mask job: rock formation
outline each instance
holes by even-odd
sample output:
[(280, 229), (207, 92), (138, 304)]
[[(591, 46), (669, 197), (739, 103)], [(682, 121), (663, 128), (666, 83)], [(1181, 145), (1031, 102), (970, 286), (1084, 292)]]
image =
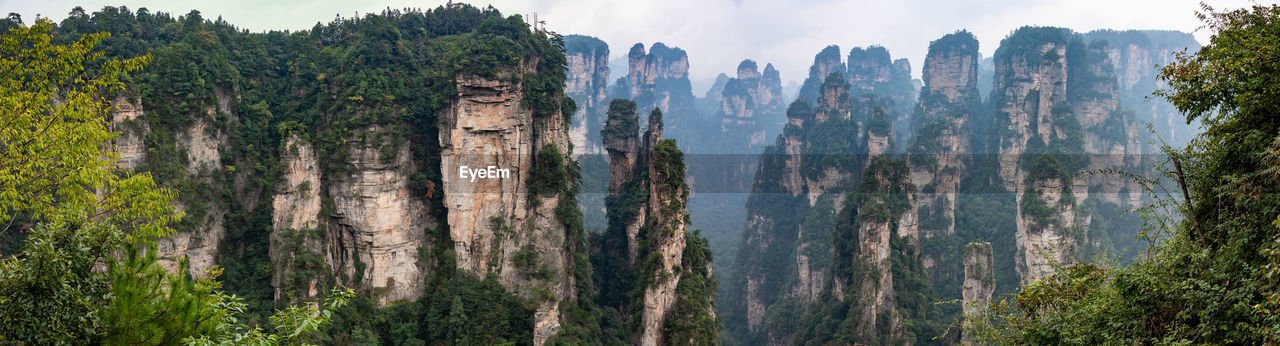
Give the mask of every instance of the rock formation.
[[(607, 121), (603, 132), (604, 146), (609, 154), (610, 181), (609, 192), (612, 196), (629, 196), (638, 192), (642, 183), (639, 178), (648, 152), (648, 142), (642, 142), (638, 134), (640, 128), (634, 102), (623, 99), (616, 99), (611, 102)], [(644, 224), (648, 209), (643, 207), (614, 205), (609, 215), (610, 219), (618, 219), (610, 225), (621, 225), (626, 238), (626, 257), (629, 264), (635, 265), (639, 242), (640, 228)], [(635, 210), (630, 214), (622, 214), (619, 209)], [(635, 203), (632, 199), (624, 197), (630, 204)]]
[(967, 175), (972, 151), (970, 141), (970, 121), (981, 109), (981, 101), (977, 87), (978, 41), (969, 32), (960, 31), (943, 37), (931, 43), (929, 53), (926, 57), (923, 74), (924, 85), (920, 92), (920, 102), (916, 109), (912, 129), (916, 133), (906, 151), (910, 157), (912, 182), (921, 193), (913, 210), (919, 217), (922, 236), (927, 237), (936, 234), (955, 234), (955, 202), (961, 180)]
[(113, 149), (118, 155), (117, 165), (122, 168), (129, 169), (135, 169), (145, 162), (147, 152), (143, 139), (149, 131), (149, 127), (145, 121), (137, 119), (144, 114), (140, 98), (131, 100), (122, 96), (113, 101), (110, 120), (114, 130), (121, 133), (112, 143)]
[[(524, 95), (521, 85), (507, 81), (460, 75), (457, 79), (458, 97), (441, 117), (445, 119), (440, 131), (441, 165), (443, 176), (444, 205), (458, 268), (482, 278), (489, 274), (497, 274), (500, 282), (512, 292), (525, 298), (536, 299), (535, 291), (551, 292), (552, 299), (540, 299), (535, 316), (534, 344), (541, 344), (558, 331), (560, 324), (560, 301), (571, 301), (575, 295), (565, 226), (557, 218), (556, 208), (561, 197), (560, 191), (538, 191), (527, 185), (535, 165), (534, 158), (556, 160), (557, 164), (546, 169), (565, 169), (557, 163), (567, 159), (558, 148), (569, 148), (569, 138), (562, 125), (562, 114), (555, 113), (548, 117), (535, 117), (530, 109), (522, 106)], [(470, 168), (493, 167), (510, 170), (509, 177), (468, 180), (458, 172), (464, 165)], [(536, 254), (533, 263), (516, 263), (521, 252)]]
[[(991, 244), (986, 242), (980, 243), (974, 243), (966, 245), (963, 257), (964, 279), (962, 295), (963, 309), (964, 316), (975, 316), (981, 313), (990, 304), (995, 288), (995, 279), (993, 267), (993, 254)], [(970, 344), (969, 336), (962, 334), (962, 344)]]
[(906, 143), (908, 137), (909, 117), (915, 104), (917, 89), (910, 77), (911, 70), (909, 62), (905, 59), (893, 60), (887, 50), (883, 46), (857, 47), (851, 49), (845, 62), (841, 61), (839, 46), (832, 45), (825, 48), (816, 56), (809, 75), (802, 86), (798, 96), (811, 101), (819, 99), (818, 93), (827, 76), (833, 72), (838, 72), (847, 78), (852, 96), (875, 95), (885, 104), (892, 123), (892, 136), (894, 143)]
[[(175, 134), (176, 146), (186, 152), (185, 165), (186, 180), (209, 187), (218, 184), (214, 174), (222, 169), (222, 151), (231, 146), (231, 141), (225, 130), (213, 127), (210, 122), (218, 115), (235, 118), (232, 108), (233, 96), (215, 87), (213, 104), (205, 106), (201, 115), (194, 117), (193, 123), (183, 125), (181, 130)], [(201, 273), (211, 268), (217, 263), (216, 258), (220, 244), (226, 232), (225, 223), (227, 211), (223, 206), (216, 204), (196, 205), (192, 203), (207, 203), (207, 201), (186, 200), (190, 203), (179, 203), (177, 209), (190, 217), (195, 216), (194, 229), (179, 231), (160, 241), (159, 246), (161, 262), (167, 268), (172, 269), (176, 268), (178, 259), (185, 256), (189, 261), (192, 273)], [(146, 155), (133, 155), (133, 157), (146, 161)], [(190, 210), (194, 207), (206, 208), (200, 211)], [(253, 205), (256, 200), (246, 204)]]
[[(786, 344), (794, 341), (796, 330), (770, 330), (765, 321), (784, 317), (769, 317), (797, 308), (794, 304), (804, 304), (818, 300), (825, 290), (863, 289), (864, 287), (845, 288), (842, 284), (829, 285), (832, 267), (844, 260), (854, 261), (853, 257), (832, 258), (832, 239), (838, 211), (848, 207), (846, 193), (862, 175), (874, 155), (890, 153), (894, 141), (891, 134), (897, 116), (891, 99), (869, 92), (854, 95), (850, 80), (872, 85), (877, 73), (898, 73), (893, 71), (858, 67), (855, 72), (868, 74), (848, 77), (844, 74), (849, 68), (842, 63), (836, 47), (832, 46), (819, 53), (797, 101), (787, 109), (787, 125), (774, 145), (764, 151), (753, 188), (754, 195), (748, 202), (748, 214), (743, 246), (737, 264), (745, 269), (736, 283), (742, 285), (729, 290), (731, 307), (726, 309), (727, 318), (741, 321), (743, 331), (759, 343)], [(867, 224), (864, 231), (875, 234), (888, 248), (890, 233), (902, 232), (915, 237), (915, 214), (903, 213), (893, 219), (894, 227)], [(864, 288), (878, 292), (874, 302), (889, 302), (875, 308), (892, 307), (892, 283), (887, 286), (875, 285)], [(868, 248), (865, 252), (851, 248), (850, 255), (861, 253), (873, 254), (881, 250)], [(776, 263), (795, 263), (791, 266), (780, 266)], [(867, 258), (887, 258), (887, 250), (881, 256)]]
[(1131, 206), (1137, 203), (1137, 195), (1129, 195), (1122, 200), (1120, 192), (1137, 191), (1138, 187), (1121, 177), (1105, 177), (1093, 180), (1077, 178), (1076, 173), (1092, 169), (1133, 167), (1142, 151), (1132, 115), (1121, 107), (1117, 93), (1117, 83), (1105, 41), (1085, 44), (1082, 36), (1065, 29), (1024, 27), (1003, 41), (995, 57), (995, 74), (992, 107), (996, 112), (995, 140), (999, 143), (999, 179), (1007, 190), (1016, 194), (1018, 208), (1017, 221), (1018, 268), (1024, 283), (1052, 274), (1052, 265), (1067, 260), (1078, 245), (1087, 242), (1082, 231), (1089, 228), (1089, 214), (1077, 210), (1082, 201), (1092, 197), (1113, 205)]
[[(177, 231), (159, 242), (160, 263), (173, 268), (185, 256), (197, 275), (218, 264), (226, 292), (242, 296), (253, 309), (249, 316), (269, 315), (271, 307), (298, 302), (312, 303), (335, 285), (356, 289), (360, 304), (416, 306), (444, 297), (468, 312), (499, 308), (504, 325), (492, 339), (528, 343), (609, 343), (628, 333), (618, 330), (601, 333), (594, 303), (588, 240), (577, 209), (578, 167), (570, 155), (572, 127), (578, 132), (579, 151), (594, 150), (587, 137), (601, 129), (608, 75), (608, 54), (603, 42), (582, 38), (571, 54), (562, 56), (557, 36), (497, 11), (456, 4), (431, 10), (392, 10), (314, 27), (311, 38), (287, 35), (268, 38), (200, 17), (197, 11), (179, 18), (111, 7), (107, 16), (84, 17), (92, 22), (130, 21), (112, 43), (154, 51), (154, 59), (113, 102), (112, 127), (123, 133), (112, 142), (120, 168), (149, 171), (160, 185), (178, 193), (175, 203), (185, 217), (171, 226)], [(655, 46), (654, 60), (638, 64), (638, 80), (652, 86), (673, 78), (687, 80), (687, 58), (663, 60), (677, 51)], [(243, 43), (269, 41), (297, 49), (259, 50), (247, 56), (225, 48)], [(564, 90), (579, 98), (580, 122), (569, 123)], [(373, 21), (387, 35), (357, 35), (335, 40), (337, 31), (371, 29)], [(177, 29), (172, 36), (140, 35), (162, 27)], [(464, 176), (463, 167), (487, 173), (475, 180)], [(203, 36), (200, 44), (187, 45), (177, 38)], [(107, 56), (139, 53), (133, 50), (110, 50)], [(454, 316), (450, 320), (464, 322), (479, 314)], [(101, 24), (64, 28), (71, 32)], [(465, 323), (471, 335), (479, 323)]]
[[(324, 241), (325, 237), (319, 219), (321, 208), (321, 176), (317, 156), (311, 144), (295, 134), (286, 140), (280, 156), (283, 164), (284, 185), (282, 190), (273, 196), (273, 210), (271, 242), (275, 245), (270, 248), (270, 257), (278, 261), (273, 266), (279, 270), (272, 270), (272, 285), (275, 289), (275, 300), (280, 301), (290, 301), (315, 297), (323, 288), (321, 280), (329, 270), (323, 256), (326, 252)], [(292, 278), (297, 278), (304, 282), (284, 282)], [(305, 290), (300, 292), (287, 292), (294, 289)], [(312, 275), (289, 274), (303, 272)]]
[[(707, 121), (711, 118), (699, 115), (689, 76), (689, 64), (687, 54), (683, 49), (668, 46), (662, 43), (655, 43), (646, 51), (644, 44), (636, 43), (628, 52), (628, 74), (619, 79), (610, 93), (610, 97), (633, 100), (642, 113), (656, 108), (661, 110), (665, 116), (667, 137), (676, 139), (686, 146), (700, 147), (707, 143), (704, 129), (713, 126)], [(647, 127), (646, 119), (641, 118), (641, 125)]]
[(604, 113), (607, 109), (609, 67), (608, 69), (609, 50), (607, 44), (594, 37), (578, 35), (569, 35), (564, 37), (565, 43), (565, 53), (568, 64), (565, 91), (566, 96), (573, 98), (579, 109), (573, 116), (573, 123), (569, 132), (574, 148), (574, 155), (603, 153), (598, 135), (604, 121)]
[[(394, 151), (395, 158), (384, 158), (379, 143), (362, 143), (351, 141), (356, 143), (347, 149), (348, 164), (354, 168), (349, 174), (335, 174), (327, 177), (327, 192), (334, 204), (333, 214), (326, 220), (329, 230), (331, 265), (338, 274), (339, 283), (372, 291), (380, 304), (403, 299), (414, 299), (421, 295), (424, 282), (425, 268), (419, 268), (419, 249), (426, 245), (423, 228), (434, 227), (434, 221), (429, 218), (426, 207), (421, 200), (411, 196), (407, 178), (416, 172), (406, 145)], [(365, 129), (370, 133), (378, 133), (387, 129), (375, 128)]]
[(739, 150), (755, 147), (762, 147), (781, 129), (784, 111), (784, 105), (781, 93), (781, 82), (779, 74), (772, 64), (766, 64), (762, 75), (754, 61), (745, 60), (737, 67), (737, 77), (727, 80), (721, 93), (719, 114), (721, 119), (721, 145)]
[(1199, 49), (1200, 45), (1191, 34), (1176, 31), (1144, 30), (1115, 31), (1110, 30), (1096, 30), (1085, 34), (1086, 40), (1092, 42), (1107, 42), (1106, 54), (1114, 66), (1118, 84), (1118, 92), (1125, 107), (1134, 110), (1136, 119), (1152, 123), (1159, 135), (1175, 146), (1187, 143), (1196, 132), (1196, 124), (1186, 124), (1186, 119), (1166, 101), (1160, 98), (1147, 98), (1152, 92), (1165, 86), (1156, 77), (1159, 71), (1154, 66), (1166, 66), (1173, 61), (1174, 53), (1185, 50), (1189, 53), (1193, 53)]
[(628, 51), (628, 74), (619, 80), (619, 88), (624, 93), (612, 95), (616, 98), (626, 98), (635, 101), (639, 110), (647, 110), (658, 108), (668, 115), (669, 121), (676, 118), (676, 114), (684, 116), (692, 115), (694, 111), (694, 100), (690, 83), (688, 78), (689, 64), (687, 54), (684, 50), (659, 43), (652, 44), (647, 53), (644, 44), (637, 43)]
[[(689, 233), (689, 216), (686, 209), (690, 189), (685, 183), (685, 167), (683, 155), (672, 140), (663, 140), (663, 113), (655, 108), (648, 118), (648, 127), (641, 138), (637, 134), (639, 121), (632, 101), (616, 98), (610, 105), (609, 117), (602, 135), (610, 157), (611, 172), (609, 213), (610, 227), (605, 235), (607, 244), (625, 243), (628, 270), (638, 271), (639, 279), (633, 282), (634, 287), (616, 286), (611, 289), (637, 292), (640, 297), (639, 311), (624, 308), (624, 316), (637, 321), (638, 327), (632, 331), (633, 343), (645, 345), (684, 344), (709, 340), (716, 335), (701, 334), (708, 330), (715, 331), (714, 300), (705, 291), (711, 282), (710, 261), (705, 252), (705, 239)], [(614, 255), (619, 249), (606, 245), (605, 256)]]
[(894, 297), (894, 273), (890, 258), (892, 251), (890, 243), (893, 238), (914, 232), (909, 227), (914, 225), (902, 221), (910, 215), (906, 212), (914, 202), (914, 187), (909, 184), (907, 167), (903, 161), (892, 161), (883, 156), (877, 156), (867, 169), (859, 198), (853, 206), (858, 209), (856, 226), (857, 238), (856, 255), (851, 260), (868, 268), (868, 276), (855, 278), (837, 277), (838, 285), (848, 287), (855, 283), (846, 280), (862, 281), (857, 287), (859, 318), (856, 333), (865, 337), (877, 336), (879, 328), (890, 331), (888, 335), (878, 335), (889, 338), (901, 338), (904, 333), (901, 318), (892, 312), (897, 309)]
[[(1022, 207), (1024, 200), (1046, 190), (1024, 184), (1030, 166), (1023, 155), (1036, 155), (1028, 153), (1028, 147), (1033, 146), (1031, 152), (1043, 152), (1048, 142), (1065, 143), (1080, 140), (1079, 124), (1068, 103), (1068, 54), (1079, 54), (1074, 50), (1067, 52), (1073, 38), (1068, 30), (1053, 28), (1023, 28), (1004, 40), (995, 57), (995, 72), (992, 108), (997, 112), (997, 127), (1002, 134), (999, 138), (999, 177), (1005, 189), (1017, 194), (1018, 207), (1017, 222), (1018, 270), (1025, 283), (1052, 273), (1046, 261), (1064, 258), (1069, 249), (1063, 245), (1075, 242), (1066, 238), (1067, 230), (1061, 227), (1066, 220), (1044, 220), (1040, 222), (1028, 222), (1027, 208)], [(1063, 205), (1053, 204), (1053, 208), (1061, 207), (1063, 211), (1042, 217), (1075, 217), (1074, 203), (1069, 201)], [(1053, 182), (1059, 187), (1072, 185), (1068, 173), (1066, 180)], [(1044, 168), (1066, 171), (1061, 163)], [(1080, 154), (1078, 147), (1064, 149), (1073, 154)], [(1059, 172), (1044, 172), (1057, 178)], [(1034, 230), (1027, 229), (1032, 225), (1042, 226)], [(1046, 160), (1057, 161), (1054, 157), (1046, 156)], [(1038, 185), (1045, 188), (1047, 181)]]
[[(160, 241), (160, 252), (161, 262), (167, 269), (176, 270), (178, 263), (178, 259), (185, 256), (189, 260), (192, 273), (202, 273), (214, 265), (219, 243), (224, 233), (222, 209), (213, 205), (209, 210), (198, 214), (202, 219), (195, 222), (195, 229), (175, 233)], [(117, 166), (124, 169), (135, 170), (145, 169), (148, 157), (148, 145), (145, 141), (151, 129), (146, 119), (142, 100), (137, 98), (131, 99), (123, 95), (116, 98), (112, 103), (113, 107), (109, 116), (113, 130), (121, 134), (112, 141), (111, 145), (118, 157)], [(210, 169), (220, 169), (218, 162), (220, 139), (209, 136), (206, 131), (207, 123), (202, 120), (186, 130), (181, 139), (185, 139), (179, 144), (188, 150), (188, 164), (183, 168), (188, 174), (195, 175)], [(179, 203), (177, 209), (186, 213), (191, 206)], [(194, 143), (199, 143), (199, 147), (187, 148)], [(208, 115), (212, 115), (212, 109)]]

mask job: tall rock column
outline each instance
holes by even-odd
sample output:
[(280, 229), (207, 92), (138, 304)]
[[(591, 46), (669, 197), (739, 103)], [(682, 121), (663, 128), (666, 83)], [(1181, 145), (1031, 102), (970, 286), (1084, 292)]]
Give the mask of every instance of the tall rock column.
[(721, 92), (720, 107), (722, 146), (740, 151), (750, 147), (762, 147), (780, 127), (785, 106), (781, 96), (781, 83), (778, 71), (771, 64), (767, 64), (762, 75), (754, 61), (746, 59), (739, 64), (736, 77), (727, 80)]
[(1073, 78), (1083, 68), (1081, 39), (1066, 29), (1041, 27), (1023, 27), (1003, 41), (995, 56), (995, 73), (992, 106), (996, 116), (994, 132), (1000, 153), (998, 177), (1006, 190), (1015, 193), (1018, 207), (1016, 214), (1017, 270), (1025, 284), (1053, 273), (1052, 265), (1067, 258), (1077, 240), (1072, 229), (1075, 225), (1075, 199), (1072, 193), (1072, 172), (1083, 167), (1058, 160), (1079, 157), (1083, 140), (1080, 120), (1069, 101), (1068, 92), (1077, 90)]
[[(424, 203), (410, 193), (409, 178), (417, 170), (411, 159), (408, 145), (397, 148), (394, 158), (384, 157), (381, 143), (359, 142), (360, 136), (351, 136), (347, 156), (351, 171), (327, 177), (327, 193), (334, 203), (333, 214), (328, 218), (330, 255), (330, 262), (338, 273), (339, 282), (347, 286), (368, 289), (380, 304), (403, 299), (415, 299), (422, 294), (426, 269), (419, 266), (419, 249), (426, 245), (425, 229), (434, 226)], [(384, 133), (387, 129), (375, 126), (363, 130), (367, 134)]]
[[(625, 239), (629, 258), (628, 267), (611, 269), (635, 271), (638, 277), (631, 287), (605, 286), (638, 294), (641, 302), (638, 311), (623, 307), (623, 316), (637, 322), (638, 327), (632, 331), (632, 342), (643, 345), (687, 344), (717, 339), (718, 323), (715, 319), (713, 294), (709, 292), (714, 285), (710, 270), (710, 255), (705, 239), (689, 233), (690, 219), (686, 209), (689, 195), (682, 152), (676, 146), (674, 140), (663, 140), (663, 113), (656, 108), (649, 114), (648, 127), (640, 140), (636, 139), (637, 121), (633, 102), (621, 99), (611, 101), (609, 116), (603, 135), (611, 157), (611, 194), (609, 206), (610, 227), (605, 236), (605, 251), (616, 251), (618, 240)], [(618, 292), (601, 292), (606, 296), (613, 296)]]
[(919, 215), (922, 237), (938, 234), (955, 234), (956, 195), (960, 183), (967, 174), (972, 151), (969, 139), (969, 120), (982, 106), (977, 86), (978, 42), (969, 32), (961, 31), (943, 37), (932, 42), (925, 61), (923, 75), (924, 85), (921, 90), (913, 126), (916, 133), (907, 149), (910, 158), (912, 182), (921, 192), (913, 211)]
[[(570, 145), (562, 114), (535, 115), (532, 110), (522, 105), (525, 95), (521, 84), (509, 80), (460, 74), (457, 79), (458, 98), (440, 116), (445, 120), (440, 129), (441, 166), (444, 197), (443, 204), (448, 212), (447, 222), (456, 257), (456, 267), (479, 278), (492, 274), (510, 292), (538, 303), (534, 319), (534, 344), (541, 344), (560, 331), (560, 302), (571, 302), (575, 297), (569, 246), (566, 246), (566, 227), (557, 217), (556, 209), (563, 197), (558, 187), (568, 183), (562, 162), (569, 159), (563, 151)], [(535, 73), (533, 67), (507, 73)], [(536, 175), (549, 181), (531, 182), (531, 175)]]
[(573, 98), (578, 107), (577, 112), (573, 116), (573, 123), (569, 131), (571, 140), (574, 145), (574, 155), (603, 153), (604, 149), (600, 145), (600, 140), (597, 136), (605, 121), (604, 116), (608, 106), (607, 96), (609, 72), (608, 62), (609, 56), (609, 46), (602, 41), (594, 37), (578, 35), (569, 35), (564, 37), (567, 63), (567, 77), (565, 89), (566, 96)]
[(623, 206), (617, 203), (635, 204), (631, 195), (641, 193), (648, 187), (642, 187), (638, 169), (645, 169), (643, 158), (647, 153), (648, 141), (643, 148), (638, 136), (639, 122), (634, 102), (623, 99), (615, 99), (610, 104), (605, 127), (602, 133), (603, 145), (609, 154), (610, 177), (609, 192), (612, 196), (610, 204), (609, 218), (616, 221), (610, 221), (611, 232), (616, 225), (624, 225), (621, 230), (626, 237), (626, 255), (629, 263), (634, 266), (637, 260), (638, 242), (641, 226), (644, 224), (648, 209), (629, 205)]
[[(285, 302), (313, 298), (323, 289), (326, 283), (320, 281), (329, 274), (328, 262), (324, 260), (326, 235), (322, 231), (319, 219), (322, 204), (321, 197), (321, 174), (315, 151), (309, 143), (297, 135), (292, 135), (286, 139), (281, 152), (281, 160), (283, 164), (284, 186), (272, 197), (273, 206), (271, 244), (269, 255), (273, 262), (272, 284), (275, 288), (275, 300)], [(297, 275), (301, 272), (310, 275)]]
[(895, 310), (893, 266), (890, 260), (891, 252), (891, 239), (904, 233), (902, 218), (913, 203), (914, 191), (907, 178), (908, 170), (905, 162), (891, 160), (883, 156), (876, 156), (863, 176), (863, 189), (853, 202), (857, 209), (856, 225), (858, 242), (856, 249), (857, 256), (851, 260), (869, 269), (868, 278), (852, 278), (862, 282), (856, 286), (860, 319), (856, 329), (858, 334), (865, 336), (875, 336), (880, 325), (887, 325), (891, 334), (885, 336), (892, 338), (901, 337), (904, 333), (900, 318), (891, 312)]
[[(985, 242), (979, 243), (974, 242), (966, 245), (963, 257), (964, 279), (962, 296), (963, 306), (963, 313), (966, 319), (965, 326), (969, 323), (967, 319), (983, 312), (990, 303), (995, 287), (993, 260), (993, 251), (990, 243)], [(970, 340), (968, 335), (962, 332), (962, 344), (969, 344)]]

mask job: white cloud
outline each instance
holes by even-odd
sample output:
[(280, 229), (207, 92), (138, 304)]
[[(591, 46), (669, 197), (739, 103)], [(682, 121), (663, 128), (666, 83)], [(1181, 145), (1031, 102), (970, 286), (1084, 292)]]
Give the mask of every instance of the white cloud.
[[(800, 1), (744, 0), (660, 0), (638, 1), (545, 0), (480, 0), (471, 2), (479, 7), (491, 4), (509, 14), (537, 13), (549, 29), (565, 34), (575, 33), (596, 36), (609, 43), (614, 57), (624, 53), (632, 44), (662, 42), (685, 49), (690, 54), (691, 76), (695, 81), (695, 94), (701, 94), (717, 73), (733, 71), (739, 61), (748, 57), (762, 64), (772, 62), (780, 71), (784, 80), (803, 80), (814, 54), (827, 45), (838, 44), (845, 53), (852, 47), (876, 44), (886, 46), (895, 58), (908, 57), (917, 77), (930, 41), (963, 28), (978, 36), (984, 56), (991, 56), (1002, 37), (1022, 25), (1059, 26), (1081, 31), (1105, 28), (1120, 29), (1162, 29), (1192, 31), (1201, 25), (1193, 14), (1199, 7), (1199, 0), (1154, 0), (1132, 1), (1110, 0), (1057, 1), (980, 0), (972, 1), (925, 0), (875, 1), (804, 0)], [(207, 19), (221, 16), (230, 23), (255, 31), (275, 29), (305, 30), (318, 22), (329, 22), (336, 15), (348, 16), (391, 8), (439, 6), (443, 1), (380, 0), (370, 1), (282, 1), (266, 2), (245, 0), (190, 1), (133, 0), (115, 1), (30, 0), (0, 0), (0, 12), (16, 12), (31, 20), (38, 14), (60, 21), (76, 4), (92, 11), (109, 4), (182, 14), (198, 8)], [(1218, 9), (1250, 6), (1246, 0), (1208, 1)], [(1207, 32), (1196, 33), (1201, 42), (1207, 41)]]

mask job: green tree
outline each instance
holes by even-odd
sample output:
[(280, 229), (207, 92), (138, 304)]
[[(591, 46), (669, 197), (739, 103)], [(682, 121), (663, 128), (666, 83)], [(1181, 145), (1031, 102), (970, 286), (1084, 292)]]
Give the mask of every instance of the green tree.
[(463, 345), (470, 344), (467, 334), (467, 330), (466, 325), (468, 321), (461, 298), (461, 296), (455, 295), (450, 306), (448, 318), (446, 321), (446, 328), (448, 328), (449, 338), (457, 345)]
[(107, 97), (123, 91), (128, 72), (140, 69), (150, 58), (105, 59), (93, 47), (109, 35), (101, 33), (84, 35), (70, 45), (54, 45), (53, 24), (45, 18), (28, 27), (18, 23), (0, 37), (0, 232), (26, 232), (21, 252), (0, 261), (0, 343), (37, 344), (174, 344), (184, 340), (192, 344), (300, 344), (309, 334), (328, 324), (333, 310), (345, 304), (353, 294), (351, 290), (334, 290), (322, 309), (291, 306), (272, 316), (273, 334), (238, 322), (245, 306), (235, 297), (215, 292), (219, 285), (206, 279), (192, 280), (184, 260), (178, 273), (168, 273), (158, 265), (156, 241), (172, 232), (169, 224), (178, 220), (171, 190), (158, 188), (149, 174), (135, 174), (114, 168), (116, 154), (103, 146), (119, 134), (111, 131), (106, 116), (110, 106)]
[(112, 167), (115, 155), (102, 149), (103, 144), (114, 137), (104, 117), (110, 106), (104, 95), (124, 90), (120, 78), (142, 67), (148, 57), (123, 60), (111, 59), (89, 65), (102, 55), (92, 49), (106, 34), (85, 35), (71, 45), (52, 44), (52, 23), (43, 18), (30, 26), (18, 25), (0, 37), (0, 119), (0, 232), (27, 232), (21, 253), (0, 262), (0, 342), (55, 343), (83, 343), (93, 341), (102, 333), (99, 309), (109, 300), (107, 275), (93, 269), (98, 264), (112, 262), (111, 256), (123, 243), (157, 238), (170, 232), (166, 225), (179, 217), (170, 202), (173, 192), (157, 188), (148, 174), (119, 174)]
[(350, 289), (334, 288), (321, 306), (309, 306), (293, 305), (277, 311), (270, 319), (272, 326), (272, 332), (266, 332), (259, 326), (246, 324), (241, 320), (247, 306), (238, 298), (217, 293), (217, 305), (222, 317), (213, 328), (217, 331), (212, 335), (201, 335), (190, 337), (184, 340), (186, 344), (203, 346), (220, 345), (307, 345), (313, 334), (331, 323), (334, 312), (346, 305), (356, 293)]
[(108, 273), (110, 284), (111, 300), (102, 312), (106, 328), (105, 342), (109, 344), (150, 345), (171, 345), (191, 336), (212, 334), (225, 311), (217, 309), (218, 297), (212, 293), (220, 286), (208, 278), (217, 273), (209, 273), (205, 279), (192, 280), (185, 257), (181, 260), (179, 270), (175, 273), (168, 272), (159, 264), (157, 256), (158, 249), (153, 243), (127, 243), (120, 259), (111, 263)]

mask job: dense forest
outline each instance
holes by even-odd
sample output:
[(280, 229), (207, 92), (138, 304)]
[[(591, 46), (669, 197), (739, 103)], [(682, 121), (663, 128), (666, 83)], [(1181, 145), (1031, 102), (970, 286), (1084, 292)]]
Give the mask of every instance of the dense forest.
[[(976, 36), (961, 29), (929, 43), (920, 80), (911, 80), (912, 64), (881, 46), (821, 49), (795, 95), (784, 95), (778, 69), (746, 58), (701, 97), (693, 95), (687, 50), (663, 43), (635, 44), (624, 55), (629, 70), (609, 73), (609, 45), (589, 35), (563, 36), (494, 9), (452, 3), (432, 9), (396, 9), (318, 24), (308, 30), (252, 32), (194, 11), (181, 15), (111, 6), (92, 12), (76, 6), (61, 23), (12, 15), (0, 20), (0, 308), (0, 344), (514, 344), (697, 345), (1274, 343), (1280, 340), (1280, 300), (1275, 293), (1280, 260), (1280, 94), (1280, 5), (1220, 11), (1205, 5), (1197, 15), (1213, 36), (1203, 48), (1186, 33), (1022, 27), (1005, 36), (991, 57), (982, 58)], [(469, 181), (453, 173), (487, 165), (511, 169), (513, 178)]]

